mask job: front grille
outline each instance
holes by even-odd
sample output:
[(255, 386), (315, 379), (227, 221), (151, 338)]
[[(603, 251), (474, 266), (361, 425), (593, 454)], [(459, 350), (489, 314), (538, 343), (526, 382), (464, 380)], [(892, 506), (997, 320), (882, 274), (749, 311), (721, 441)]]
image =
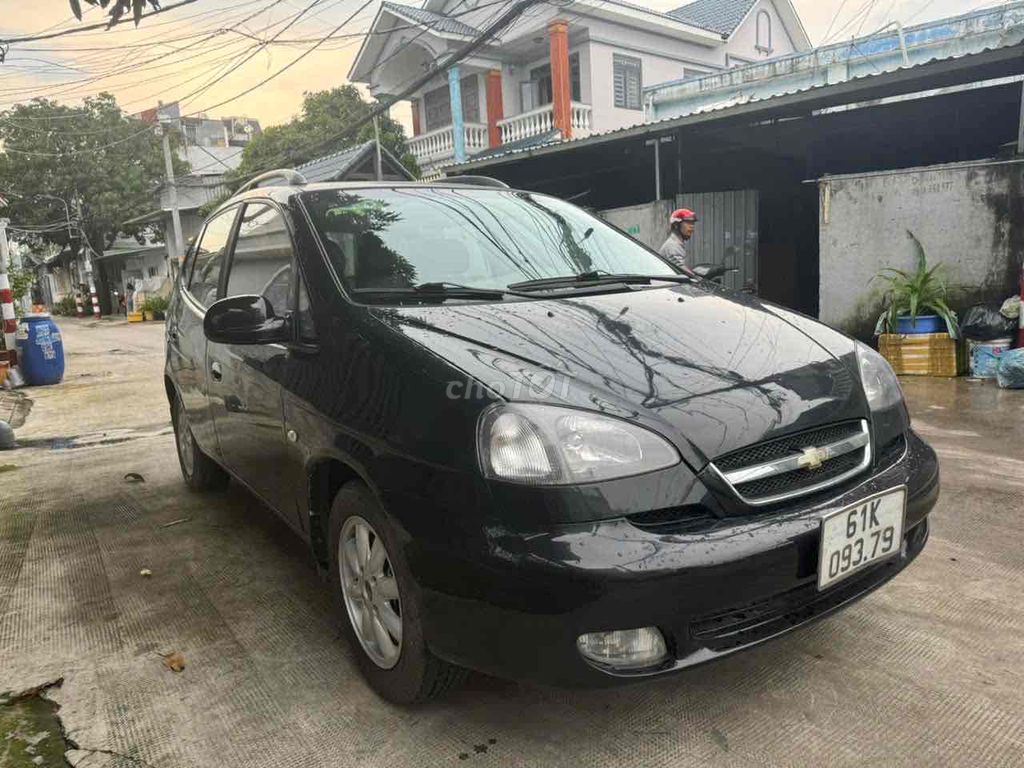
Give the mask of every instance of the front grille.
[[(866, 430), (866, 421), (849, 421), (822, 427), (771, 440), (733, 452), (715, 460), (713, 465), (740, 498), (753, 506), (763, 506), (826, 489), (851, 478), (868, 467), (871, 452)], [(822, 449), (852, 438), (857, 438), (868, 443), (861, 447), (826, 458), (816, 467), (798, 466), (795, 460), (801, 457), (808, 448)], [(773, 466), (769, 475), (744, 479), (741, 471), (769, 465), (775, 462), (782, 462), (784, 466)]]
[(702, 532), (712, 529), (719, 523), (720, 519), (701, 506), (684, 506), (645, 512), (627, 516), (627, 520), (636, 527), (646, 531), (668, 534), (680, 534)]
[(799, 454), (805, 447), (827, 445), (859, 433), (861, 429), (861, 421), (850, 421), (811, 430), (764, 442), (734, 452), (715, 460), (716, 467), (722, 472), (726, 472), (768, 462), (792, 454)]
[(761, 499), (800, 492), (804, 488), (833, 480), (855, 470), (863, 462), (863, 451), (859, 450), (826, 462), (820, 469), (797, 471), (736, 485), (735, 489), (743, 497), (749, 499)]

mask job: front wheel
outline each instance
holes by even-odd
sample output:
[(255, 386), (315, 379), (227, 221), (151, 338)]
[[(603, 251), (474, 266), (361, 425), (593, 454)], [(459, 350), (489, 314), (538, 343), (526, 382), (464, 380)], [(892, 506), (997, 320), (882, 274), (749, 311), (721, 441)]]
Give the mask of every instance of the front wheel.
[(183, 477), (189, 488), (196, 491), (219, 490), (225, 488), (230, 480), (227, 473), (201, 450), (195, 441), (181, 397), (177, 395), (172, 417), (177, 453)]
[(398, 704), (418, 703), (439, 696), (464, 678), (466, 671), (436, 658), (426, 646), (423, 636), (421, 603), (417, 587), (404, 560), (394, 527), (385, 516), (368, 488), (360, 482), (351, 482), (339, 491), (332, 506), (330, 528), (332, 582), (346, 611), (345, 633), (356, 655), (360, 671), (374, 690), (384, 698)]

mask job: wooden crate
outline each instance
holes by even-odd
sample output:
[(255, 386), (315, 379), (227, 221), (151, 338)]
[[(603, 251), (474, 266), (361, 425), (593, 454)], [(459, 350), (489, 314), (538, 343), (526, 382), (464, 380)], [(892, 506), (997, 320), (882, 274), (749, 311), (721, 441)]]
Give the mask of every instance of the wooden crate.
[(952, 377), (958, 376), (964, 369), (966, 357), (962, 349), (962, 345), (945, 333), (934, 334), (884, 334), (879, 337), (879, 351), (888, 361), (898, 375), (918, 375)]

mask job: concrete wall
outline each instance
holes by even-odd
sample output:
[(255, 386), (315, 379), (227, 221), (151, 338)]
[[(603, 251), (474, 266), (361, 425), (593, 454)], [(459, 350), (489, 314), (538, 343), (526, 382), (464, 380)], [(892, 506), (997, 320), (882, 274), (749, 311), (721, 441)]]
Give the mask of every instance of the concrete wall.
[(1024, 163), (966, 163), (856, 176), (834, 177), (820, 181), (820, 318), (827, 323), (860, 336), (869, 336), (882, 307), (882, 286), (868, 281), (884, 267), (911, 269), (914, 264), (914, 250), (906, 232), (910, 229), (923, 245), (930, 264), (945, 263), (953, 308), (959, 310), (979, 300), (1002, 300), (1015, 292), (1024, 247)]
[(636, 239), (657, 251), (668, 236), (668, 220), (672, 210), (673, 201), (663, 200), (646, 204), (600, 211), (599, 215), (610, 223), (626, 232)]

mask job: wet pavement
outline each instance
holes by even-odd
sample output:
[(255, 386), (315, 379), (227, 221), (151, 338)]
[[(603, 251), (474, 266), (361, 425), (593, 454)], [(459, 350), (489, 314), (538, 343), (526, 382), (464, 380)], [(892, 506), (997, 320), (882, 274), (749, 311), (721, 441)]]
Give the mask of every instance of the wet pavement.
[[(301, 542), (272, 513), (236, 486), (217, 495), (188, 494), (179, 476), (161, 376), (163, 325), (63, 320), (69, 367), (64, 384), (26, 390), (34, 405), (17, 436), (22, 448), (0, 454), (0, 517), (0, 692), (20, 693), (51, 684), (42, 697), (56, 702), (71, 764), (131, 766), (675, 766), (965, 765), (1020, 766), (1024, 755), (1024, 395), (962, 380), (905, 380), (917, 430), (934, 445), (942, 461), (943, 495), (934, 513), (931, 542), (915, 563), (891, 583), (838, 615), (748, 652), (657, 681), (604, 691), (560, 691), (476, 676), (446, 699), (414, 710), (385, 705), (364, 686), (340, 634), (341, 615), (313, 570)], [(20, 719), (17, 732), (44, 747), (63, 735), (32, 729)], [(171, 653), (180, 653), (185, 669), (172, 672), (164, 662)], [(6, 709), (0, 698), (0, 719), (29, 717)], [(0, 732), (0, 761), (12, 742)]]

